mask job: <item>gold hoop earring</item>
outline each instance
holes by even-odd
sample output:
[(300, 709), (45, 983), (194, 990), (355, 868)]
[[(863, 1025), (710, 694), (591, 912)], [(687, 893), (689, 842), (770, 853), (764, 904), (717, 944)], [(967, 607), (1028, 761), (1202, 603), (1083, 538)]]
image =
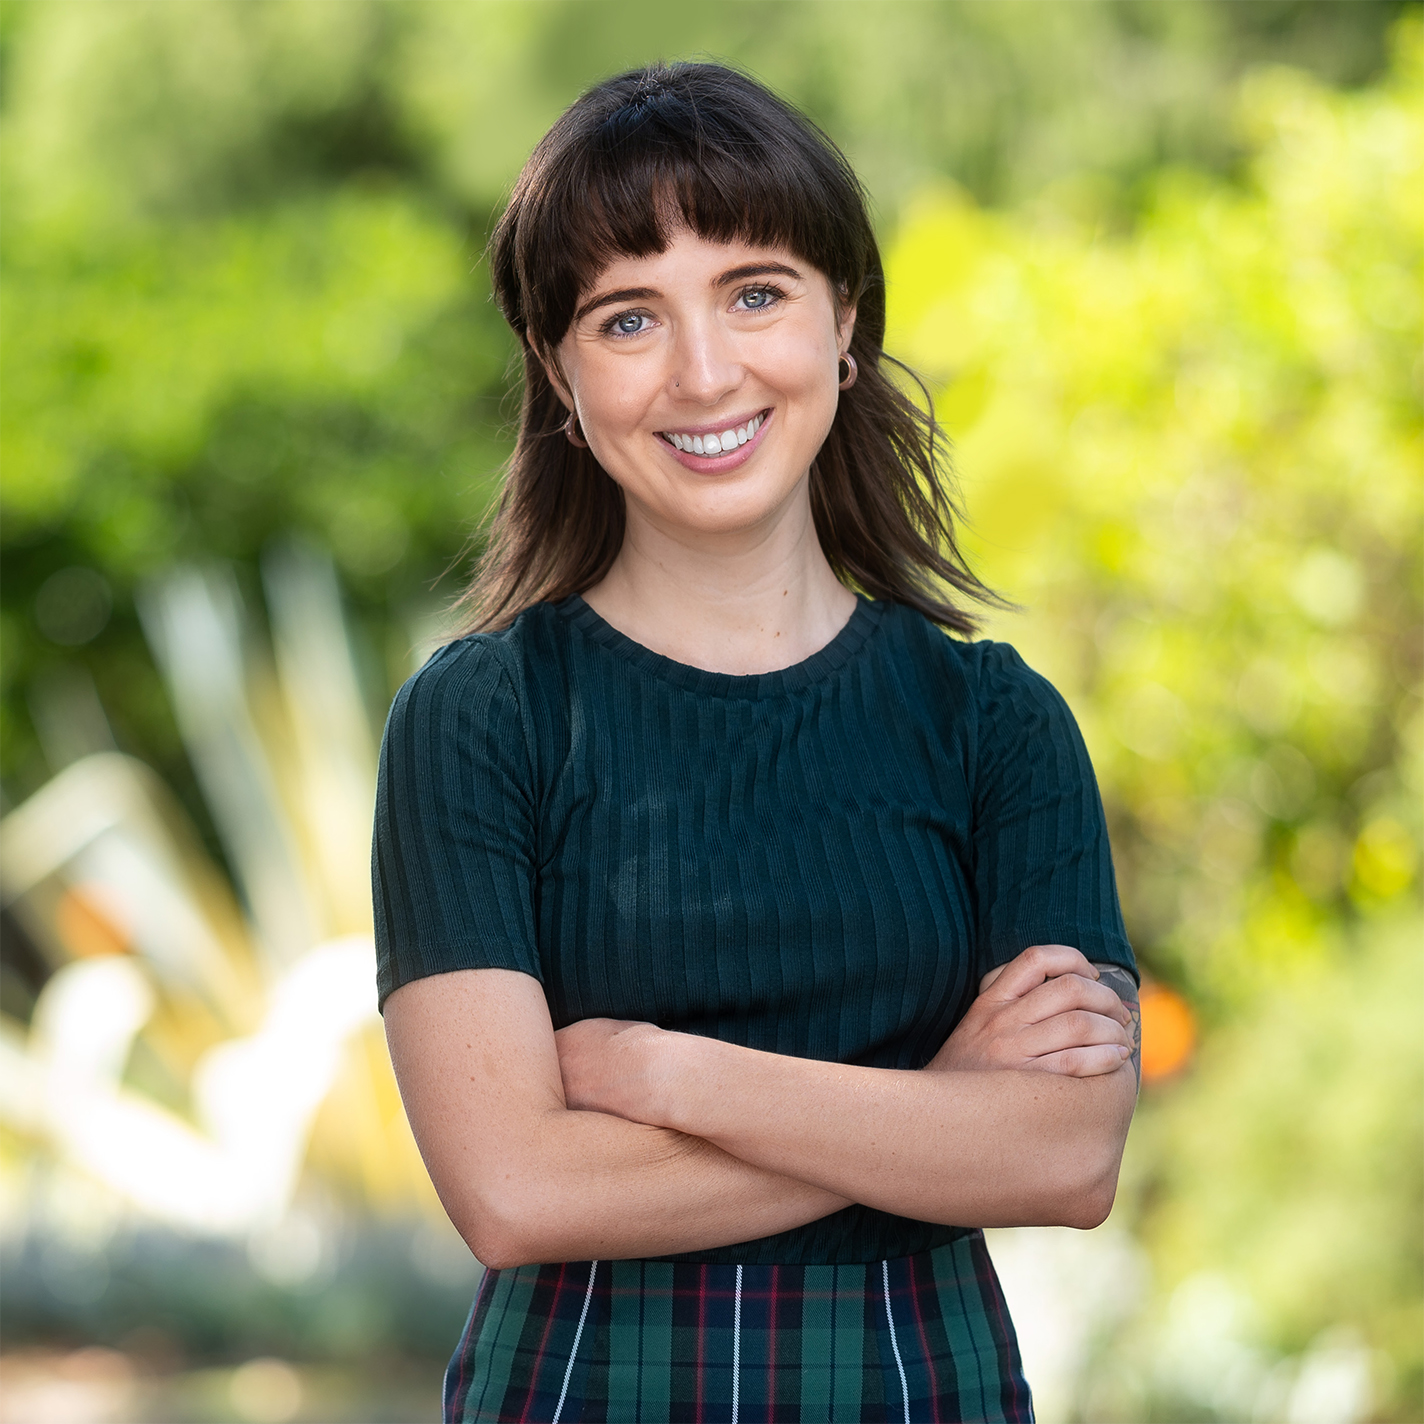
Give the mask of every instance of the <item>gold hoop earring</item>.
[(569, 442), (579, 448), (588, 448), (588, 443), (580, 431), (576, 412), (571, 410), (563, 428), (564, 433)]
[(838, 387), (841, 391), (849, 390), (856, 382), (858, 375), (858, 368), (855, 359), (848, 352), (842, 354), (838, 361), (837, 369), (839, 374), (839, 364), (843, 361), (847, 367), (847, 373), (844, 378), (839, 380)]

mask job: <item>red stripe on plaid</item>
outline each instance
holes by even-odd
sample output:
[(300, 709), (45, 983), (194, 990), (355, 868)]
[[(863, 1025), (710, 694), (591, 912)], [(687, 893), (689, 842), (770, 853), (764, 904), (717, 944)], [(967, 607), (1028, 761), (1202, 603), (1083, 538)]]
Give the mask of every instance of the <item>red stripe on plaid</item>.
[[(551, 1306), (546, 1320), (537, 1355), (538, 1360), (542, 1363), (547, 1357), (547, 1347), (549, 1338), (558, 1317), (558, 1308), (564, 1293), (568, 1263), (559, 1263), (559, 1274), (554, 1284)], [(524, 1407), (520, 1416), (520, 1424), (535, 1424), (528, 1415), (540, 1382), (537, 1370), (531, 1379)]]
[(467, 1369), (472, 1362), (472, 1353), (469, 1346), (479, 1315), (481, 1303), (491, 1286), (491, 1281), (498, 1278), (498, 1272), (486, 1269), (483, 1273), (457, 1349), (456, 1356), (460, 1362), (459, 1372), (453, 1392), (448, 1390), (448, 1371), (446, 1381), (446, 1397), (442, 1402), (442, 1408), (447, 1411), (453, 1399), (464, 1402)]
[(976, 1257), (976, 1279), (981, 1288), (979, 1293), (982, 1301), (986, 1295), (990, 1300), (999, 1337), (1008, 1341), (1017, 1368), (1007, 1374), (1001, 1370), (1001, 1402), (1006, 1386), (1010, 1392), (1009, 1411), (1011, 1417), (1024, 1412), (1024, 1417), (1031, 1418), (1031, 1394), (1020, 1391), (1021, 1365), (1016, 1344), (1016, 1334), (1008, 1317), (1007, 1304), (984, 1239), (981, 1235), (977, 1240), (971, 1240), (971, 1249)]
[[(837, 1398), (861, 1400), (855, 1419), (900, 1419), (902, 1390), (915, 1424), (938, 1424), (963, 1417), (1024, 1424), (1033, 1418), (1007, 1308), (981, 1237), (944, 1251), (953, 1258), (906, 1258), (856, 1273), (856, 1287), (842, 1290), (840, 1273), (832, 1275), (831, 1301), (859, 1302), (863, 1347), (846, 1380), (832, 1381)], [(612, 1262), (606, 1289), (597, 1278), (588, 1316), (588, 1378), (569, 1379), (566, 1418), (628, 1417), (635, 1394), (646, 1402), (646, 1383), (670, 1403), (664, 1419), (689, 1424), (726, 1424), (729, 1414), (725, 1377), (728, 1326), (735, 1327), (736, 1268), (706, 1263), (678, 1263), (656, 1289), (661, 1303), (654, 1329), (660, 1363), (645, 1368), (641, 1335), (647, 1262)], [(527, 1268), (519, 1274), (521, 1291), (533, 1287), (524, 1309), (498, 1309), (500, 1273), (487, 1273), (448, 1376), (445, 1424), (526, 1424), (547, 1418), (571, 1361), (570, 1333), (587, 1293), (583, 1272), (589, 1262)], [(817, 1327), (814, 1340), (805, 1333), (803, 1307), (809, 1297), (802, 1267), (782, 1264), (744, 1267), (740, 1339), (743, 1345), (732, 1400), (739, 1400), (742, 1424), (825, 1423), (806, 1415), (798, 1369), (835, 1370), (836, 1335)], [(610, 1326), (621, 1315), (624, 1350), (636, 1343), (640, 1379), (618, 1402), (607, 1398)], [(972, 1396), (975, 1367), (986, 1368), (997, 1355), (998, 1389), (982, 1374), (983, 1411), (961, 1396), (959, 1372)], [(955, 1349), (944, 1329), (956, 1293), (972, 1334)], [(891, 1321), (898, 1329), (898, 1360), (890, 1361), (885, 1331)], [(913, 1310), (915, 1328), (906, 1334), (906, 1295)], [(662, 1363), (669, 1329), (673, 1354)], [(814, 1295), (825, 1299), (828, 1287), (818, 1283)]]
[(479, 1307), (479, 1296), (483, 1293), (487, 1276), (482, 1278), (479, 1291), (473, 1304), (463, 1331), (457, 1353), (460, 1361), (460, 1368), (455, 1387), (454, 1394), (457, 1399), (463, 1397), (467, 1369), (470, 1363), (468, 1348)]
[[(941, 1424), (939, 1412), (940, 1386), (934, 1367), (932, 1350), (926, 1329), (921, 1285), (916, 1279), (916, 1258), (906, 1258), (909, 1287), (908, 1293), (920, 1346), (920, 1358), (929, 1380), (929, 1398), (933, 1403), (935, 1412), (933, 1420), (927, 1420), (924, 1424)], [(929, 1289), (933, 1290), (932, 1278)]]
[(707, 1275), (708, 1268), (705, 1264), (700, 1267), (698, 1278), (698, 1313), (699, 1324), (697, 1354), (697, 1392), (696, 1396), (697, 1424), (704, 1424), (705, 1392), (705, 1355), (706, 1329)]
[(768, 1321), (770, 1327), (767, 1333), (767, 1424), (774, 1424), (776, 1412), (776, 1353), (779, 1319), (778, 1313), (779, 1265), (773, 1264), (771, 1268)]

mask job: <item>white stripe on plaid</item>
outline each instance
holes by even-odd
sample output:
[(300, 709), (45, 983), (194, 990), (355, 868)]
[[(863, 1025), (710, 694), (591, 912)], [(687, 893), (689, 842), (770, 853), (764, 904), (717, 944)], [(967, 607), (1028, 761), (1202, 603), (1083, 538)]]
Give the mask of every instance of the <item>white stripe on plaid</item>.
[(743, 1265), (737, 1263), (735, 1279), (734, 1314), (733, 1329), (732, 1400), (731, 1424), (738, 1424), (739, 1408), (739, 1375), (741, 1312), (741, 1299), (743, 1280)]
[(904, 1413), (904, 1424), (911, 1424), (908, 1394), (908, 1384), (905, 1370), (899, 1349), (891, 1305), (888, 1265), (888, 1260), (882, 1260), (882, 1273), (885, 1305), (892, 1349), (899, 1374), (902, 1391), (902, 1397)]
[(552, 1424), (559, 1424), (567, 1393), (579, 1345), (585, 1324), (593, 1291), (598, 1261), (594, 1259), (591, 1263), (588, 1283), (584, 1301), (566, 1369), (559, 1398), (552, 1419)]

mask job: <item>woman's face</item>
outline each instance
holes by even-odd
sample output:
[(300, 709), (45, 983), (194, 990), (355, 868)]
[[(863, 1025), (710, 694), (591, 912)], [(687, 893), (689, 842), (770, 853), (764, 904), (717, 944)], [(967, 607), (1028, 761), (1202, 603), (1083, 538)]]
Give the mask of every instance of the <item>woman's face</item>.
[(713, 536), (756, 530), (806, 494), (808, 468), (828, 433), (837, 408), (839, 355), (849, 346), (854, 311), (839, 319), (826, 275), (781, 249), (708, 241), (684, 228), (659, 255), (619, 258), (598, 276), (557, 350), (556, 384), (575, 409), (594, 456), (626, 493), (630, 520), (647, 519), (671, 533)]

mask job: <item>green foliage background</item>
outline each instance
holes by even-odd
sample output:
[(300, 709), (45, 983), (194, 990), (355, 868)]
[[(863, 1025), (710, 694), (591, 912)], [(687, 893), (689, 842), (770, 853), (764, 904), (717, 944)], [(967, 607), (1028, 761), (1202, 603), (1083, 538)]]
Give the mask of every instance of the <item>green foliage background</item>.
[[(1250, 154), (1237, 184), (1168, 166), (1154, 175), (1130, 230), (1113, 235), (1074, 179), (1009, 216), (986, 212), (952, 189), (925, 192), (906, 210), (888, 260), (898, 349), (936, 382), (939, 409), (957, 439), (980, 565), (1029, 609), (995, 626), (1065, 690), (1083, 722), (1112, 815), (1117, 866), (1131, 933), (1148, 968), (1187, 992), (1209, 1034), (1196, 1074), (1147, 1100), (1132, 1148), (1131, 1208), (1166, 1280), (1184, 1280), (1211, 1262), (1240, 1283), (1263, 1313), (1256, 1327), (1278, 1349), (1293, 1350), (1345, 1317), (1417, 1372), (1420, 1167), (1419, 925), (1411, 905), (1420, 833), (1419, 535), (1421, 530), (1420, 257), (1424, 247), (1421, 30), (1401, 28), (1394, 72), (1373, 90), (1344, 96), (1285, 68), (1255, 72), (1240, 89), (1236, 122)], [(1124, 1401), (1138, 1382), (1089, 1417), (1136, 1417)]]
[[(926, 374), (957, 448), (979, 567), (1026, 611), (993, 624), (1064, 689), (1085, 727), (1108, 803), (1129, 926), (1145, 965), (1197, 1006), (1205, 1041), (1192, 1071), (1145, 1096), (1119, 1207), (1155, 1264), (1153, 1300), (1104, 1350), (1084, 1419), (1235, 1418), (1236, 1403), (1201, 1386), (1223, 1344), (1208, 1332), (1179, 1367), (1181, 1287), (1213, 1272), (1250, 1306), (1232, 1341), (1269, 1365), (1344, 1327), (1377, 1350), (1380, 1418), (1416, 1419), (1421, 1387), (1421, 979), (1416, 888), (1420, 838), (1421, 48), (1418, 18), (1397, 4), (1244, 0), (653, 4), (573, 0), (190, 0), (8, 0), (0, 10), (3, 148), (3, 790), (10, 805), (36, 789), (67, 753), (41, 735), (58, 678), (91, 675), (121, 745), (157, 766), (207, 824), (134, 611), (135, 589), (178, 561), (226, 559), (255, 590), (258, 553), (275, 534), (299, 529), (333, 550), (363, 635), (373, 716), (379, 716), (434, 611), (453, 594), (508, 443), (510, 343), (489, 302), (480, 251), (502, 194), (540, 131), (583, 85), (650, 57), (711, 54), (744, 64), (807, 108), (851, 153), (881, 210), (895, 350)], [(32, 985), (8, 973), (5, 1009), (23, 1014)]]

